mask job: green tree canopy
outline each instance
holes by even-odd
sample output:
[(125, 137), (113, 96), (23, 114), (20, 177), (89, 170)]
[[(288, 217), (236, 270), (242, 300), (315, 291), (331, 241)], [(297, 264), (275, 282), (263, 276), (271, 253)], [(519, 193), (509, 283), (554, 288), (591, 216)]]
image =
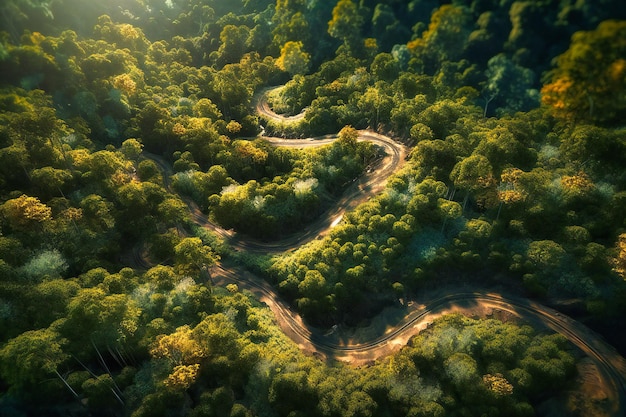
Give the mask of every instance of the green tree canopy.
[(573, 35), (569, 49), (557, 58), (557, 67), (547, 75), (547, 82), (542, 89), (542, 101), (551, 107), (557, 115), (571, 119), (610, 124), (617, 122), (626, 108), (626, 59), (626, 21), (609, 20), (601, 23), (595, 30), (578, 32)]

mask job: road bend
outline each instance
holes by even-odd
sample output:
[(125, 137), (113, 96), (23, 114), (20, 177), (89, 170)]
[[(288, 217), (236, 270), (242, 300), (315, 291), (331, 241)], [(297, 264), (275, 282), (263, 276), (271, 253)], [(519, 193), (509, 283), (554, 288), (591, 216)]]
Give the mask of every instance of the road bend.
[[(424, 329), (437, 317), (447, 313), (476, 311), (476, 306), (507, 312), (523, 320), (552, 330), (563, 335), (593, 361), (601, 377), (612, 388), (607, 395), (612, 407), (611, 415), (623, 417), (626, 400), (626, 360), (601, 337), (582, 324), (559, 312), (527, 299), (488, 292), (459, 290), (406, 306), (402, 318), (367, 340), (360, 340), (337, 337), (335, 333), (311, 327), (278, 295), (273, 287), (264, 280), (238, 265), (219, 263), (212, 269), (212, 280), (215, 285), (237, 284), (240, 289), (249, 291), (269, 306), (283, 332), (303, 350), (322, 358), (344, 361), (356, 365), (367, 364), (398, 350), (414, 336)], [(371, 131), (359, 131), (359, 141), (369, 141), (384, 150), (384, 156), (362, 177), (345, 192), (332, 209), (328, 210), (317, 222), (308, 226), (307, 231), (273, 242), (256, 241), (221, 228), (209, 220), (190, 199), (184, 198), (189, 207), (192, 220), (200, 226), (208, 228), (222, 237), (236, 249), (260, 253), (280, 252), (295, 248), (328, 232), (341, 218), (343, 214), (382, 190), (389, 176), (401, 169), (408, 153), (406, 147), (390, 138)], [(303, 148), (326, 145), (336, 139), (336, 134), (321, 137), (302, 139), (291, 139), (264, 137), (271, 145)], [(257, 103), (257, 111), (270, 120), (292, 123), (301, 119), (305, 114), (288, 117), (274, 114), (266, 101), (267, 89), (260, 94)], [(170, 165), (160, 157), (144, 152), (143, 156), (154, 161), (163, 172), (165, 187), (170, 188), (169, 178), (173, 172)], [(146, 267), (150, 263), (137, 252), (133, 257), (133, 262), (140, 267)]]

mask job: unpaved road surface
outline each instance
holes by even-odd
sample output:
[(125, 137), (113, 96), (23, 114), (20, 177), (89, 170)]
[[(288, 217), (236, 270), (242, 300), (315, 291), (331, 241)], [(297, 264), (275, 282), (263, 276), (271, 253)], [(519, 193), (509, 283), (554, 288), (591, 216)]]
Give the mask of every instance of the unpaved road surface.
[[(391, 314), (392, 319), (382, 319), (383, 325), (360, 334), (347, 329), (322, 330), (311, 327), (283, 300), (267, 282), (239, 266), (220, 264), (213, 267), (212, 278), (216, 285), (237, 284), (240, 289), (249, 291), (270, 307), (283, 331), (303, 350), (322, 358), (347, 362), (357, 366), (367, 364), (398, 350), (436, 318), (447, 313), (457, 312), (484, 317), (504, 312), (534, 325), (550, 329), (563, 335), (574, 345), (586, 354), (596, 370), (605, 399), (607, 416), (624, 416), (626, 401), (626, 360), (598, 335), (585, 326), (557, 311), (527, 299), (484, 291), (450, 290), (446, 293), (426, 295), (424, 299), (411, 302)], [(192, 202), (187, 200), (192, 218), (197, 224), (210, 229), (227, 240), (236, 249), (262, 253), (280, 252), (295, 248), (328, 232), (341, 218), (343, 214), (382, 190), (388, 177), (403, 166), (408, 151), (405, 146), (389, 138), (370, 131), (359, 131), (359, 140), (370, 141), (384, 150), (384, 155), (371, 170), (351, 186), (329, 211), (316, 222), (308, 226), (306, 231), (271, 243), (252, 240), (223, 229), (208, 220)], [(321, 146), (331, 142), (337, 137), (331, 135), (317, 138), (298, 139), (264, 138), (276, 146), (304, 147)], [(280, 122), (297, 122), (303, 115), (285, 117), (273, 114), (262, 94), (256, 109), (266, 117)], [(160, 157), (145, 154), (160, 166), (166, 178), (172, 174), (171, 168)], [(135, 256), (135, 263), (145, 267), (149, 265), (139, 256)], [(170, 183), (165, 179), (166, 187)]]

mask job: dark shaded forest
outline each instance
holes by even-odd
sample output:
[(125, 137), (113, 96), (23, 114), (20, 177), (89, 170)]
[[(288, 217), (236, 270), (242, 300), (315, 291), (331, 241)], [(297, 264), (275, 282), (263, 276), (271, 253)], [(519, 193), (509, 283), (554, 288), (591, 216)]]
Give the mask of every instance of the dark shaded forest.
[[(576, 399), (577, 363), (582, 356), (563, 336), (521, 321), (448, 315), (436, 320), (398, 352), (359, 368), (305, 354), (282, 332), (270, 310), (241, 285), (214, 285), (214, 267), (232, 262), (261, 276), (311, 325), (323, 329), (364, 327), (387, 307), (401, 308), (419, 295), (441, 288), (489, 288), (542, 302), (590, 326), (625, 354), (626, 270), (626, 11), (621, 0), (573, 1), (452, 0), (375, 1), (363, 0), (134, 0), (99, 2), (72, 0), (6, 0), (0, 7), (0, 414), (8, 416), (339, 416), (549, 416), (547, 404), (571, 415), (589, 415), (592, 399)], [(384, 190), (345, 214), (339, 224), (304, 245), (282, 253), (236, 250), (225, 235), (267, 244), (296, 235), (322, 218), (357, 179), (372, 171), (382, 156), (375, 145), (357, 140), (358, 131), (367, 129), (389, 137), (410, 149), (403, 168), (390, 176)], [(303, 138), (341, 133), (329, 145), (302, 149), (275, 146), (263, 137)], [(266, 92), (269, 107), (294, 121), (276, 121), (256, 112), (257, 99)]]

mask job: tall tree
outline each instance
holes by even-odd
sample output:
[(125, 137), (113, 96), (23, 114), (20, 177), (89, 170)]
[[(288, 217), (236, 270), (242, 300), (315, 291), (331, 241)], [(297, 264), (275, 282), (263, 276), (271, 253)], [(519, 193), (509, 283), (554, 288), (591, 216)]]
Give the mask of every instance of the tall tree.
[(67, 342), (54, 331), (49, 329), (27, 331), (8, 341), (0, 351), (0, 371), (4, 380), (8, 382), (13, 388), (18, 390), (29, 386), (33, 388), (55, 374), (61, 377), (58, 370), (59, 366), (70, 357), (63, 350), (63, 346)]
[(470, 192), (477, 192), (486, 189), (495, 185), (495, 181), (493, 177), (493, 169), (489, 161), (485, 156), (478, 154), (474, 154), (457, 163), (452, 170), (450, 177), (456, 187), (466, 190), (466, 195), (463, 204), (463, 208), (465, 208)]
[(471, 29), (471, 13), (469, 9), (463, 6), (457, 6), (446, 4), (437, 9), (433, 14), (428, 29), (418, 38), (411, 41), (407, 44), (409, 50), (414, 54), (426, 73), (434, 74), (443, 62), (450, 61), (458, 61), (463, 55)]
[(180, 274), (185, 274), (196, 275), (199, 273), (204, 282), (209, 276), (208, 269), (219, 260), (219, 256), (214, 253), (210, 247), (204, 245), (200, 238), (195, 237), (183, 238), (183, 240), (175, 246), (175, 265)]
[(0, 210), (11, 226), (17, 230), (33, 230), (34, 228), (38, 230), (48, 221), (52, 219), (52, 209), (35, 197), (31, 197), (24, 194), (21, 196), (7, 201), (0, 206)]
[(557, 67), (548, 74), (546, 83), (542, 89), (542, 102), (546, 104), (559, 116), (567, 119), (580, 120), (609, 124), (621, 122), (623, 113), (626, 109), (626, 57), (626, 21), (609, 20), (601, 23), (594, 31), (581, 31), (574, 34), (569, 49), (556, 59)]
[(359, 50), (359, 43), (361, 40), (360, 32), (363, 24), (363, 18), (360, 13), (357, 4), (351, 0), (339, 0), (335, 6), (332, 13), (332, 19), (328, 23), (328, 33), (333, 37), (342, 41), (345, 48), (354, 56)]
[(246, 26), (225, 25), (220, 35), (221, 44), (217, 52), (217, 64), (220, 66), (231, 63), (239, 62), (243, 55), (248, 49), (248, 39), (250, 35), (250, 29)]
[(310, 64), (310, 54), (303, 50), (303, 46), (302, 42), (287, 41), (281, 49), (281, 55), (276, 61), (276, 65), (282, 70), (289, 72), (293, 76), (297, 74), (303, 74), (307, 72)]
[(532, 70), (519, 66), (503, 54), (499, 54), (488, 60), (488, 67), (485, 73), (487, 81), (483, 88), (482, 94), (485, 101), (484, 114), (486, 117), (489, 113), (489, 105), (492, 104), (492, 111), (499, 115), (508, 113), (512, 114), (518, 111), (526, 111), (539, 104), (539, 92), (533, 88), (535, 76)]
[(615, 270), (622, 278), (626, 279), (626, 232), (619, 235), (617, 243), (617, 254), (614, 260)]

